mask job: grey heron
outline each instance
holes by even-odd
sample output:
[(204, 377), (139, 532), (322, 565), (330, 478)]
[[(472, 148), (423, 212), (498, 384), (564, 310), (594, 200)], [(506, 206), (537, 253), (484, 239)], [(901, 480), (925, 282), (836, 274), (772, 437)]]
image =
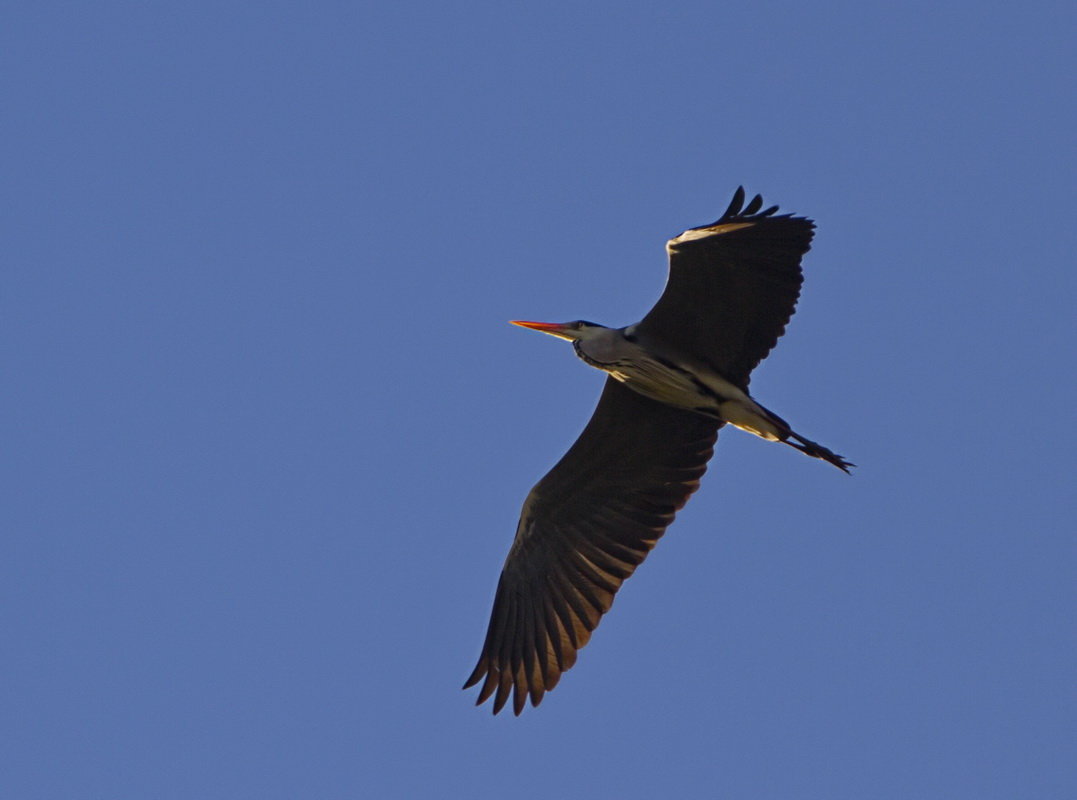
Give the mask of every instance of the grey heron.
[(615, 329), (580, 320), (567, 323), (513, 322), (570, 341), (581, 360), (607, 373), (605, 387), (590, 422), (563, 458), (535, 485), (524, 502), (515, 537), (502, 571), (481, 656), (464, 689), (483, 681), (477, 705), (494, 696), (493, 713), (498, 713), (512, 696), (514, 714), (520, 714), (529, 699), (535, 707), (573, 665), (623, 582), (634, 572), (699, 485), (720, 429), (726, 423), (773, 442), (781, 442), (848, 472), (853, 465), (829, 449), (798, 434), (782, 419), (748, 394), (750, 373), (777, 343), (793, 313), (802, 285), (801, 258), (810, 249), (814, 222), (767, 208), (758, 194), (745, 206), (745, 191), (740, 186), (725, 213), (713, 224), (690, 229), (668, 241), (669, 275), (663, 295), (639, 323)]

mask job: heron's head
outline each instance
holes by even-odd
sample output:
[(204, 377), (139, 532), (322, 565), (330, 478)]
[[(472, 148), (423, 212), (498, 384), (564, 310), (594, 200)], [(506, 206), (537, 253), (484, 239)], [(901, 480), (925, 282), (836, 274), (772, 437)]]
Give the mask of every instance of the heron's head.
[(607, 327), (583, 320), (579, 320), (566, 323), (550, 323), (513, 320), (511, 324), (532, 329), (571, 341), (585, 341), (609, 329)]

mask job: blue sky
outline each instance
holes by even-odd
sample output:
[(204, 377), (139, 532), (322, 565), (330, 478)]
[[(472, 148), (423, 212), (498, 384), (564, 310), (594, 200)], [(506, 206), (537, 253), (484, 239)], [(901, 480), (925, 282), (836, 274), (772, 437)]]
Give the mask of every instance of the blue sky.
[[(1072, 3), (621, 3), (167, 4), (107, 3), (9, 5), (0, 28), (5, 263), (0, 322), (3, 392), (0, 749), (5, 796), (22, 798), (685, 797), (753, 798), (1061, 798), (1075, 795), (1073, 400), (1075, 200)], [(506, 325), (509, 318), (635, 322), (662, 291), (665, 238), (717, 217), (739, 184), (819, 223), (798, 315), (751, 385), (761, 402), (862, 466), (853, 476), (733, 430), (724, 431), (702, 488), (620, 597), (574, 668), (538, 710), (494, 718), (459, 689), (478, 654), (499, 570), (528, 488), (559, 458), (589, 417), (603, 380), (556, 341)]]

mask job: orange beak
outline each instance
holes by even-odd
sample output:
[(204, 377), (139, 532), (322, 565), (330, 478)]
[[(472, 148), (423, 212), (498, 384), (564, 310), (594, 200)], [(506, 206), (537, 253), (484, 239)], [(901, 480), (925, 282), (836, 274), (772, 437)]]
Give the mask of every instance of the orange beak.
[(578, 337), (569, 332), (575, 332), (575, 327), (568, 324), (512, 320), (511, 324), (527, 328), (549, 334), (564, 339), (571, 341)]
[(565, 326), (555, 323), (538, 322), (517, 320), (511, 320), (511, 324), (543, 332), (551, 333), (561, 329)]

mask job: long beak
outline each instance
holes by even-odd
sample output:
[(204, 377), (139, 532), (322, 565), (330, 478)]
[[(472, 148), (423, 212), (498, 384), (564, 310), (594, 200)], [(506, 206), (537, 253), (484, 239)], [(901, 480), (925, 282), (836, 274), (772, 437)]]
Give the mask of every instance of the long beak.
[(567, 334), (570, 329), (568, 325), (557, 323), (538, 322), (517, 320), (513, 320), (509, 323), (519, 326), (549, 334), (567, 340), (572, 340), (576, 337)]

